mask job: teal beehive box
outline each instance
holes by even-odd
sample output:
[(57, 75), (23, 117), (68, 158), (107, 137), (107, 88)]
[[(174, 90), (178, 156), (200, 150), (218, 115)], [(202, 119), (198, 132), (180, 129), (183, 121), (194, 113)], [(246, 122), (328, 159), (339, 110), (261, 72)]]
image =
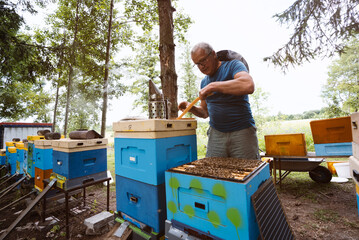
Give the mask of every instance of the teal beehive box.
[(52, 158), (53, 156), (53, 152), (52, 141), (58, 141), (56, 140), (35, 140), (34, 143), (34, 149), (33, 154), (34, 162), (34, 166), (40, 169), (44, 170), (48, 170), (53, 168), (53, 162)]
[(115, 133), (115, 173), (117, 175), (156, 186), (165, 183), (165, 171), (171, 168), (193, 161), (197, 159), (197, 153), (196, 130), (197, 124), (196, 120), (190, 119), (178, 120), (156, 119), (149, 119), (147, 120), (139, 120), (121, 121), (113, 123), (113, 129)]
[(256, 192), (260, 185), (270, 177), (269, 164), (256, 160), (245, 160), (230, 158), (204, 158), (196, 161), (192, 163), (168, 170), (165, 174), (167, 220), (189, 226), (201, 233), (208, 233), (208, 236), (213, 236), (223, 239), (240, 240), (258, 239), (260, 233), (253, 206), (251, 200), (251, 196)]
[(25, 148), (25, 144), (21, 142), (20, 142), (15, 143), (15, 144), (17, 151), (16, 168), (16, 172), (20, 174), (23, 174), (24, 172), (24, 162), (26, 159), (27, 153), (27, 149)]

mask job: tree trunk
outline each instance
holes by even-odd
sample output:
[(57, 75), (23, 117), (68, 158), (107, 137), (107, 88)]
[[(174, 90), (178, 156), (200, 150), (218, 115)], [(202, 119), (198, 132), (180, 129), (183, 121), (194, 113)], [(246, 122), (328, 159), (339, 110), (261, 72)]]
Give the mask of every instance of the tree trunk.
[(65, 121), (64, 132), (65, 138), (67, 134), (68, 118), (70, 103), (70, 98), (72, 81), (73, 73), (73, 67), (75, 64), (75, 53), (77, 34), (78, 30), (79, 12), (79, 8), (80, 0), (77, 1), (76, 14), (76, 21), (74, 33), (74, 37), (72, 45), (70, 61), (69, 66), (69, 74), (67, 88), (67, 98), (66, 102)]
[(160, 54), (161, 76), (160, 76), (162, 87), (162, 91), (165, 99), (168, 99), (171, 104), (169, 118), (175, 118), (178, 116), (177, 99), (178, 86), (177, 85), (177, 75), (175, 69), (175, 47), (173, 33), (174, 26), (173, 23), (173, 13), (175, 10), (171, 5), (171, 0), (157, 0), (158, 4), (159, 18), (159, 25), (160, 41), (159, 48)]
[(106, 52), (105, 68), (105, 72), (103, 90), (103, 101), (102, 114), (101, 133), (102, 136), (105, 137), (106, 124), (106, 120), (108, 99), (108, 82), (109, 70), (110, 50), (111, 42), (112, 22), (113, 8), (114, 4), (113, 0), (111, 0), (110, 13), (108, 29), (107, 43)]

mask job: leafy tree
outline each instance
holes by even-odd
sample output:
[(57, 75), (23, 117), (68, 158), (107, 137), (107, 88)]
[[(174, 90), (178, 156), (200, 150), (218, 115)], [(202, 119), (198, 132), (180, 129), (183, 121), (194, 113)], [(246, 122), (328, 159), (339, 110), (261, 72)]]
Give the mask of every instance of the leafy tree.
[[(141, 106), (145, 112), (148, 108), (148, 80), (151, 79), (157, 84), (158, 76), (161, 81), (162, 92), (167, 99), (169, 99), (172, 104), (171, 109), (171, 115), (177, 115), (177, 77), (173, 63), (174, 59), (174, 55), (172, 56), (162, 53), (162, 57), (171, 67), (164, 71), (166, 64), (162, 61), (161, 72), (158, 71), (160, 61), (159, 57), (153, 54), (158, 54), (161, 49), (164, 51), (174, 51), (174, 46), (169, 43), (165, 46), (159, 43), (158, 37), (157, 26), (161, 24), (159, 21), (159, 4), (165, 4), (168, 11), (169, 5), (168, 0), (153, 1), (149, 0), (127, 0), (124, 5), (125, 7), (125, 15), (127, 19), (133, 19), (136, 26), (140, 28), (140, 35), (150, 37), (144, 41), (142, 37), (138, 36), (134, 38), (136, 48), (141, 52), (141, 55), (136, 54), (134, 61), (136, 61), (138, 66), (143, 66), (141, 71), (144, 77), (136, 76), (137, 80), (133, 85), (134, 89), (131, 91), (140, 97), (135, 100), (135, 106)], [(174, 11), (173, 24), (170, 26), (173, 28), (173, 32), (169, 34), (174, 36), (174, 42), (183, 43), (186, 41), (184, 35), (188, 29), (189, 25), (192, 23), (191, 19), (180, 11), (175, 11), (176, 1), (172, 1), (174, 7), (170, 7), (168, 14)], [(154, 61), (148, 66), (142, 63), (142, 59), (146, 57)], [(152, 74), (154, 69), (157, 71), (155, 75)], [(163, 38), (167, 37), (168, 34), (164, 34)], [(150, 51), (147, 53), (143, 52), (145, 51)], [(167, 78), (163, 76), (167, 74)], [(159, 33), (161, 36), (161, 29)]]
[[(185, 47), (182, 57), (183, 62), (181, 65), (184, 72), (183, 76), (180, 79), (180, 88), (184, 89), (183, 90), (181, 95), (180, 93), (180, 95), (184, 101), (185, 100), (191, 102), (198, 96), (199, 88), (198, 77), (194, 74), (193, 69), (193, 62), (192, 64), (190, 49), (189, 44), (186, 44)], [(187, 113), (188, 117), (193, 117), (193, 113)]]
[[(76, 118), (69, 118), (70, 121), (83, 117), (84, 119), (75, 121), (79, 124), (78, 128), (83, 128), (83, 123), (91, 119), (87, 128), (93, 128), (98, 125), (99, 119), (99, 111), (103, 110), (103, 116), (105, 116), (106, 109), (98, 104), (99, 99), (104, 98), (105, 92), (107, 93), (106, 100), (123, 94), (124, 86), (118, 82), (122, 74), (110, 74), (110, 68), (115, 70), (119, 65), (115, 64), (113, 59), (110, 55), (108, 47), (108, 37), (111, 37), (111, 50), (116, 51), (119, 45), (128, 43), (132, 33), (126, 24), (122, 24), (119, 19), (112, 21), (111, 36), (109, 36), (108, 25), (108, 17), (111, 5), (108, 0), (99, 1), (85, 0), (63, 0), (58, 2), (57, 8), (54, 14), (49, 15), (47, 20), (50, 26), (50, 30), (43, 31), (43, 36), (49, 45), (58, 46), (63, 46), (60, 53), (56, 53), (54, 61), (59, 63), (57, 66), (60, 74), (56, 81), (54, 77), (53, 85), (57, 87), (64, 87), (67, 89), (61, 93), (67, 95), (67, 101), (63, 102), (59, 109), (65, 108), (65, 131), (67, 131), (67, 123), (66, 116), (76, 116)], [(87, 107), (90, 109), (81, 109), (87, 114), (78, 114), (79, 105), (63, 107), (68, 103), (74, 104), (84, 102), (83, 108)], [(117, 15), (118, 11), (113, 11), (114, 19)], [(76, 124), (70, 123), (71, 127), (76, 129)], [(104, 87), (104, 77), (106, 74), (106, 87)], [(76, 114), (71, 112), (76, 110)]]
[(264, 116), (268, 113), (268, 109), (266, 105), (267, 100), (269, 95), (269, 93), (264, 91), (261, 87), (257, 86), (256, 86), (254, 93), (249, 96), (252, 111), (256, 124), (257, 128), (260, 129), (262, 125), (263, 125), (265, 121), (265, 117)]
[(344, 0), (340, 1), (324, 0), (296, 0), (290, 7), (281, 13), (273, 16), (282, 24), (294, 25), (293, 33), (288, 42), (271, 56), (263, 59), (269, 61), (285, 70), (291, 65), (300, 65), (319, 56), (330, 57), (337, 53), (341, 54), (344, 50), (343, 40), (344, 40), (359, 33), (359, 14), (358, 1), (354, 0)]
[[(30, 36), (21, 31), (24, 21), (20, 14), (26, 11), (32, 13), (36, 13), (31, 1), (20, 0), (18, 1), (6, 1), (0, 0), (0, 81), (0, 118), (14, 121), (31, 116), (35, 118), (44, 119), (37, 111), (39, 109), (45, 109), (46, 102), (36, 101), (28, 101), (35, 96), (43, 99), (45, 92), (40, 91), (42, 84), (41, 76), (47, 76), (48, 71), (51, 71), (52, 67), (47, 54), (49, 49), (37, 45), (33, 43)], [(37, 1), (37, 3), (44, 4), (46, 1)], [(37, 95), (42, 93), (42, 97)]]
[(159, 59), (158, 40), (158, 36), (151, 32), (145, 32), (142, 36), (137, 39), (138, 46), (135, 51), (135, 56), (130, 63), (132, 70), (131, 72), (134, 79), (136, 79), (133, 83), (130, 89), (131, 93), (135, 94), (137, 97), (134, 102), (134, 107), (140, 107), (143, 112), (148, 112), (149, 89), (148, 82), (150, 79), (157, 85), (155, 86), (160, 86), (160, 78), (159, 80), (160, 73), (158, 65)]
[(327, 113), (330, 116), (343, 116), (348, 115), (353, 112), (357, 112), (359, 108), (359, 42), (358, 38), (353, 38), (348, 43), (345, 49), (345, 53), (342, 54), (339, 59), (333, 62), (329, 68), (330, 69), (328, 76), (327, 82), (322, 91), (322, 96), (328, 104)]

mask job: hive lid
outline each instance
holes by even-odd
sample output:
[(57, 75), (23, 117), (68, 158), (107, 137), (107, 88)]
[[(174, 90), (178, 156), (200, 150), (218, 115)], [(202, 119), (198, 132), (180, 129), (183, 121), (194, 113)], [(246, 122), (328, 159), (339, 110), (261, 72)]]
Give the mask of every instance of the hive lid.
[(62, 148), (77, 148), (82, 147), (80, 148), (87, 147), (99, 146), (103, 146), (107, 145), (108, 141), (109, 140), (105, 138), (97, 139), (83, 139), (79, 140), (71, 139), (65, 138), (67, 139), (59, 139), (61, 140), (52, 141), (52, 145), (53, 147)]
[(113, 123), (113, 129), (115, 132), (118, 131), (134, 132), (139, 131), (149, 131), (147, 132), (156, 131), (176, 131), (193, 129), (197, 129), (197, 121), (194, 119), (183, 119), (179, 120), (171, 119), (173, 120), (165, 119), (150, 119), (146, 120), (139, 120), (119, 121)]
[(169, 171), (182, 173), (186, 174), (212, 178), (226, 180), (234, 181), (238, 181), (242, 182), (247, 180), (251, 176), (266, 163), (259, 160), (249, 160), (234, 158), (212, 157), (209, 157), (201, 159), (170, 169)]
[(54, 140), (35, 140), (34, 143), (35, 147), (38, 146), (50, 146), (48, 147), (52, 146), (52, 141)]

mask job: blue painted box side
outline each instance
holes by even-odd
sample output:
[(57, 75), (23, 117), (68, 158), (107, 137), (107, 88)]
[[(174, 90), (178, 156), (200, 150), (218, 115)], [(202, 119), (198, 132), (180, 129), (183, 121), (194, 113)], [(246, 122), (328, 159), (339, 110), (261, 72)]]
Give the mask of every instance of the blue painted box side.
[(314, 144), (315, 152), (317, 156), (351, 156), (352, 154), (352, 142), (347, 142), (345, 143), (334, 143), (318, 144)]
[(9, 153), (8, 158), (8, 164), (12, 165), (15, 164), (16, 166), (17, 156), (17, 152), (13, 153)]
[(165, 138), (151, 139), (115, 138), (115, 174), (153, 185), (159, 185), (165, 182), (164, 172), (169, 169), (192, 161), (197, 160), (197, 148), (196, 135), (190, 135), (186, 136), (182, 136)]
[(16, 159), (14, 163), (10, 163), (9, 166), (10, 164), (10, 174), (12, 175), (16, 173), (17, 162)]
[(0, 165), (4, 165), (6, 162), (6, 155), (2, 156), (0, 156)]
[(27, 167), (27, 173), (32, 177), (36, 176), (35, 175), (35, 168), (34, 163), (35, 165), (34, 158), (34, 143), (28, 142), (28, 150)]
[(25, 152), (26, 152), (25, 149), (17, 149), (17, 155), (16, 172), (20, 173), (18, 174), (22, 174), (24, 173), (23, 166), (25, 159), (26, 161), (25, 155), (26, 157)]
[(131, 179), (116, 175), (116, 201), (117, 211), (124, 213), (138, 221), (142, 223), (151, 227), (156, 233), (164, 232), (164, 226), (166, 218), (166, 214), (165, 183), (156, 186), (148, 184)]
[(53, 156), (52, 160), (53, 172), (65, 177), (68, 179), (71, 179), (101, 172), (107, 171), (107, 148), (102, 149), (90, 150), (70, 153), (53, 150)]
[(52, 158), (53, 154), (53, 150), (52, 148), (44, 149), (37, 148), (35, 147), (33, 155), (35, 159), (35, 167), (36, 167), (43, 170), (48, 170), (53, 168), (53, 163)]
[(254, 209), (250, 198), (257, 190), (261, 183), (270, 177), (268, 163), (262, 169), (243, 183), (208, 178), (166, 171), (166, 185), (167, 217), (168, 220), (175, 220), (199, 230), (209, 233), (220, 238), (233, 240), (236, 239), (257, 239), (259, 235), (259, 230), (255, 215)]
[(24, 174), (23, 166), (23, 162), (17, 161), (16, 162), (16, 172), (20, 174)]

